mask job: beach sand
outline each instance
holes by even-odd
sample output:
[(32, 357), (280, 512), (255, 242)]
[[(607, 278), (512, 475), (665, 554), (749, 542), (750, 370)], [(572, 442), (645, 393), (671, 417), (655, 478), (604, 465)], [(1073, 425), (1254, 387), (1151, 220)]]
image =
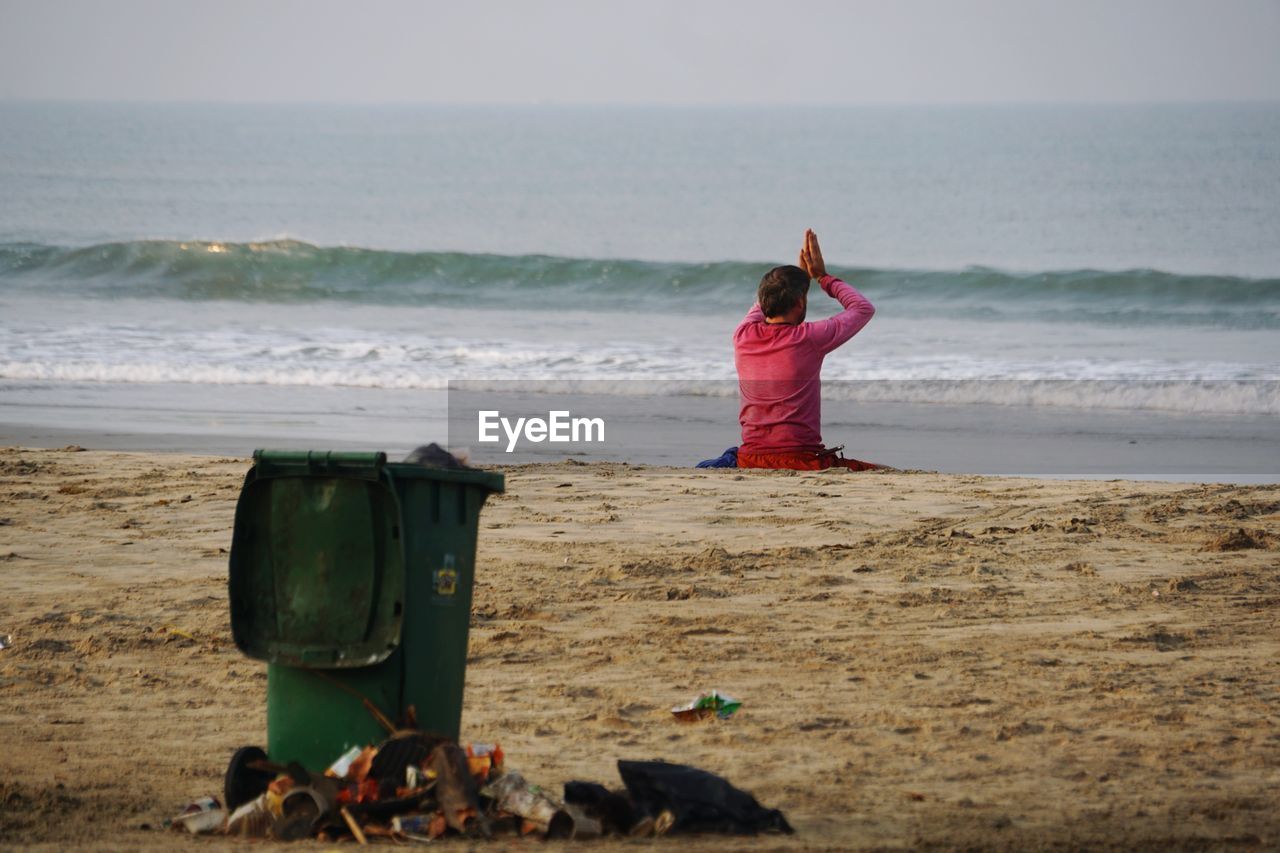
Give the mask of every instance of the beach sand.
[[(493, 498), (482, 515), (463, 739), (502, 742), (510, 765), (550, 789), (575, 778), (617, 785), (616, 758), (664, 758), (717, 772), (789, 816), (797, 836), (700, 841), (701, 848), (1025, 847), (1199, 848), (1233, 843), (1280, 845), (1280, 487), (1061, 481), (908, 473), (706, 471), (563, 463), (507, 469), (507, 494)], [(0, 632), (13, 640), (0, 654), (0, 847), (219, 848), (159, 831), (160, 822), (194, 797), (221, 794), (223, 769), (235, 747), (265, 742), (265, 666), (242, 657), (231, 643), (225, 585), (234, 506), (247, 460), (184, 455), (0, 449)], [(713, 687), (743, 699), (743, 710), (727, 721), (678, 723), (669, 708)]]

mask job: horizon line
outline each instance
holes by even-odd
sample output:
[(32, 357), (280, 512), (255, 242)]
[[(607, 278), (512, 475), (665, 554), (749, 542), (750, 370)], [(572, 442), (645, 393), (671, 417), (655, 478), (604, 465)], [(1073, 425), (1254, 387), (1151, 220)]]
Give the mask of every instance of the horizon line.
[(728, 101), (702, 102), (626, 101), (478, 101), (378, 100), (363, 101), (304, 99), (274, 99), (268, 100), (137, 98), (52, 97), (0, 96), (0, 104), (138, 106), (273, 106), (296, 107), (405, 107), (474, 109), (493, 108), (560, 109), (564, 108), (653, 109), (812, 109), (931, 108), (1000, 107), (1078, 107), (1263, 105), (1280, 105), (1280, 98), (1145, 99), (1123, 99), (1101, 100), (1078, 99), (1034, 100), (1025, 99), (945, 101)]

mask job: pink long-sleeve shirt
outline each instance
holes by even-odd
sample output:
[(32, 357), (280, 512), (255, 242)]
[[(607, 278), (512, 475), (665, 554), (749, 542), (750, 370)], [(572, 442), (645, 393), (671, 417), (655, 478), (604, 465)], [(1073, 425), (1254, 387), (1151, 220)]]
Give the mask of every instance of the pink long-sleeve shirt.
[(839, 301), (845, 310), (829, 319), (795, 325), (767, 323), (758, 302), (733, 333), (734, 348), (740, 391), (741, 450), (751, 452), (822, 450), (820, 373), (825, 355), (840, 346), (862, 329), (874, 314), (874, 306), (852, 286), (828, 274), (819, 279), (822, 290)]

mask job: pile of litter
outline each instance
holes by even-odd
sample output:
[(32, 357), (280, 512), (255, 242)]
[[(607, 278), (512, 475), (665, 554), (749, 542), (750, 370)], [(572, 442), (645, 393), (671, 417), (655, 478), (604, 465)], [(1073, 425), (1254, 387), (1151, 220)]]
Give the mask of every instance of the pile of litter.
[(253, 838), (373, 841), (428, 842), (452, 834), (474, 839), (534, 835), (546, 838), (581, 839), (612, 835), (638, 837), (684, 832), (748, 833), (793, 831), (780, 811), (764, 808), (752, 797), (716, 775), (691, 767), (657, 761), (618, 761), (624, 792), (590, 782), (566, 782), (561, 797), (527, 782), (519, 772), (505, 768), (505, 756), (499, 744), (465, 746), (415, 730), (397, 732), (377, 746), (351, 748), (323, 773), (311, 772), (297, 764), (276, 765), (254, 746), (239, 750), (230, 764), (224, 793), (226, 806), (210, 796), (191, 804), (169, 824), (175, 829)]

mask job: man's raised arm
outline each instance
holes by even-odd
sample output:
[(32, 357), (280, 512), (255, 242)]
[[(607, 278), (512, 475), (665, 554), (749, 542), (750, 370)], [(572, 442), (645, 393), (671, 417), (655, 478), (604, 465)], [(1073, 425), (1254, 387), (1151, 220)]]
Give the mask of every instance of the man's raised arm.
[(825, 354), (845, 343), (866, 325), (874, 315), (876, 309), (862, 294), (849, 284), (828, 274), (819, 279), (819, 284), (826, 293), (839, 301), (845, 310), (839, 314), (825, 320), (806, 325), (806, 338), (820, 351)]
[(810, 229), (806, 231), (805, 242), (800, 255), (800, 265), (811, 277), (817, 279), (824, 292), (839, 301), (845, 310), (831, 318), (805, 325), (805, 338), (825, 355), (847, 341), (865, 326), (875, 313), (874, 306), (852, 286), (827, 273), (816, 234)]

